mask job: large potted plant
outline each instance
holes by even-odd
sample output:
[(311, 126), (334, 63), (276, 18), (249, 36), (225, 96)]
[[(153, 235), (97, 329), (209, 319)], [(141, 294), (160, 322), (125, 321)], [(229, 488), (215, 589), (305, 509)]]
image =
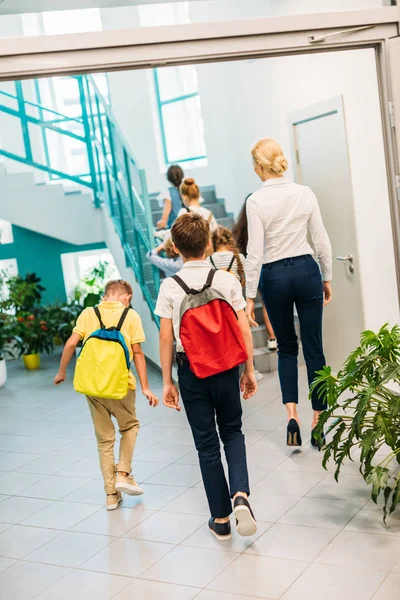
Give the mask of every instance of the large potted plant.
[(31, 313), (30, 315), (17, 317), (16, 334), (15, 338), (19, 345), (25, 367), (29, 370), (35, 370), (40, 368), (40, 354), (44, 352), (49, 354), (53, 351), (54, 343), (54, 333), (49, 327), (47, 321)]
[(366, 331), (362, 334), (360, 346), (351, 353), (339, 372), (335, 375), (329, 366), (320, 371), (312, 387), (318, 390), (318, 394), (327, 400), (328, 408), (321, 416), (315, 433), (320, 441), (324, 441), (324, 430), (330, 441), (324, 445), (323, 467), (332, 459), (336, 462), (335, 479), (338, 480), (342, 467), (348, 460), (360, 462), (360, 474), (371, 488), (371, 498), (376, 504), (380, 495), (383, 499), (383, 507), (384, 519), (395, 510), (400, 502), (400, 327), (396, 325), (391, 329), (385, 324), (378, 333)]
[(103, 294), (106, 281), (118, 276), (117, 274), (115, 265), (110, 263), (107, 261), (100, 261), (95, 265), (89, 269), (85, 276), (76, 288), (74, 292), (74, 300), (85, 307), (92, 307), (97, 305), (101, 300)]

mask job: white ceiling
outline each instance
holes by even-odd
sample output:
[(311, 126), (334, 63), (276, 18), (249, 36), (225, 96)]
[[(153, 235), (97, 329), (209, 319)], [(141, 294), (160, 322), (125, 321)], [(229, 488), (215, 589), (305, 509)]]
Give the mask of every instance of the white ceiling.
[(178, 0), (3, 0), (3, 2), (0, 1), (0, 15), (25, 13), (58, 10), (62, 10), (88, 8), (103, 8), (129, 6), (143, 4), (149, 4), (171, 2), (180, 1)]

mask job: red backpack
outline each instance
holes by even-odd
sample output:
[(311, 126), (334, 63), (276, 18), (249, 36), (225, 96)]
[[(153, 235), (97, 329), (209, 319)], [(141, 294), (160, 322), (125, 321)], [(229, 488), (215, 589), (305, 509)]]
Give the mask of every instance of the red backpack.
[(248, 357), (243, 337), (238, 322), (236, 311), (221, 293), (212, 287), (213, 279), (217, 271), (211, 268), (206, 283), (200, 290), (192, 289), (177, 275), (172, 277), (186, 293), (180, 309), (180, 337), (192, 371), (199, 378), (205, 378), (231, 369), (245, 362)]

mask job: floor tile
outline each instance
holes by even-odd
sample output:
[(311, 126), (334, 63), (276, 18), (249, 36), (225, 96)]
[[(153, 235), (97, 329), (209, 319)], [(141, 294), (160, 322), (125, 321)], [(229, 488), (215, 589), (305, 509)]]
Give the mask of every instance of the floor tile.
[(51, 505), (51, 501), (29, 498), (15, 497), (11, 497), (0, 504), (0, 521), (3, 522), (17, 524), (47, 507)]
[(386, 576), (384, 573), (364, 570), (359, 570), (349, 567), (341, 567), (339, 571), (336, 566), (317, 564), (314, 563), (302, 574), (286, 593), (282, 596), (282, 600), (326, 600), (336, 600), (340, 599), (359, 600), (369, 600)]
[(392, 600), (400, 597), (400, 575), (390, 574), (385, 580), (372, 598), (372, 600)]
[(25, 558), (29, 561), (68, 567), (77, 567), (90, 558), (109, 544), (114, 541), (113, 537), (66, 531), (54, 539), (43, 545)]
[(4, 494), (13, 495), (18, 493), (28, 488), (32, 485), (44, 479), (44, 475), (29, 474), (25, 474), (14, 471), (0, 476), (0, 493)]
[(6, 435), (0, 434), (0, 451), (13, 451), (18, 449), (32, 440), (32, 437), (15, 435)]
[(11, 566), (16, 563), (16, 560), (2, 557), (0, 557), (0, 573), (1, 573)]
[(132, 472), (137, 482), (144, 482), (164, 469), (169, 465), (166, 461), (165, 463), (155, 462), (149, 462), (134, 460), (132, 467)]
[(257, 533), (251, 537), (242, 537), (237, 533), (235, 521), (233, 518), (231, 521), (232, 539), (221, 544), (209, 530), (208, 523), (205, 524), (182, 543), (185, 546), (221, 550), (238, 553), (242, 553), (271, 526), (270, 524), (265, 522), (257, 521)]
[(293, 454), (284, 461), (280, 466), (280, 471), (303, 471), (320, 473), (322, 477), (326, 475), (326, 471), (322, 466), (322, 455), (318, 452), (308, 446), (307, 446), (301, 451), (293, 452)]
[(64, 440), (66, 443), (59, 446), (52, 451), (52, 454), (56, 456), (69, 456), (78, 458), (85, 458), (90, 455), (97, 451), (97, 447), (94, 435), (92, 439), (83, 439), (75, 440), (67, 441), (69, 440)]
[(138, 509), (155, 510), (160, 510), (169, 503), (174, 504), (180, 496), (186, 492), (188, 487), (168, 486), (144, 483), (143, 488), (145, 493), (141, 496), (129, 496), (125, 495), (123, 501), (124, 507), (129, 507)]
[(119, 592), (128, 586), (132, 580), (129, 578), (118, 576), (81, 570), (75, 570), (62, 579), (62, 583), (56, 584), (41, 594), (37, 600), (111, 600)]
[(30, 473), (48, 475), (52, 475), (59, 471), (63, 468), (77, 461), (76, 457), (45, 455), (36, 458), (32, 461), (18, 468), (18, 471), (24, 473)]
[(201, 475), (200, 468), (196, 465), (172, 464), (149, 479), (147, 483), (151, 483), (165, 485), (173, 485), (190, 487), (201, 481)]
[(237, 560), (209, 585), (209, 588), (222, 591), (266, 598), (273, 600), (280, 598), (289, 587), (308, 565), (306, 562), (294, 561), (251, 555), (241, 555)]
[[(75, 489), (71, 488), (70, 493), (67, 492), (63, 498), (65, 501), (89, 504), (104, 505), (106, 497), (105, 493), (103, 480), (98, 479), (98, 480), (93, 479), (92, 481), (85, 482), (85, 480), (79, 478), (74, 481), (80, 481), (82, 485), (77, 485)], [(63, 477), (59, 478), (63, 480)], [(69, 477), (64, 479), (70, 479)]]
[(144, 540), (160, 542), (164, 542), (172, 544), (179, 544), (187, 538), (204, 524), (204, 516), (172, 513), (167, 516), (164, 512), (158, 512), (141, 523), (125, 534), (125, 537)]
[(61, 567), (18, 561), (0, 574), (0, 588), (2, 596), (5, 600), (31, 600), (63, 577), (68, 574), (69, 570)]
[(99, 461), (97, 457), (85, 457), (78, 460), (75, 456), (72, 462), (63, 468), (61, 466), (57, 473), (58, 475), (68, 477), (72, 477), (88, 479), (93, 479), (97, 477), (101, 476)]
[(190, 514), (197, 514), (207, 516), (209, 516), (209, 509), (207, 500), (204, 489), (200, 488), (191, 488), (163, 507), (163, 511)]
[(172, 550), (174, 546), (168, 544), (129, 539), (127, 538), (120, 538), (99, 552), (98, 554), (81, 565), (83, 569), (133, 577), (141, 575), (155, 563), (161, 559), (166, 554)]
[(365, 504), (371, 496), (371, 489), (365, 482), (361, 475), (348, 475), (342, 474), (337, 483), (332, 474), (329, 474), (317, 485), (307, 493), (307, 497), (314, 497), (330, 499), (345, 500), (349, 500), (353, 502), (359, 501), (361, 505)]
[(63, 498), (73, 490), (81, 487), (84, 483), (82, 479), (52, 475), (43, 479), (18, 493), (17, 495), (27, 497), (54, 500), (59, 500)]
[(191, 585), (197, 587), (205, 587), (236, 558), (237, 555), (233, 553), (200, 548), (195, 548), (179, 546), (173, 550), (142, 575), (143, 579), (153, 580), (184, 585)]
[(122, 536), (131, 530), (140, 523), (154, 514), (154, 511), (125, 509), (123, 503), (118, 510), (109, 511), (104, 508), (98, 511), (71, 528), (72, 531), (76, 531), (101, 535), (105, 535), (118, 537)]
[(0, 521), (0, 534), (8, 529), (13, 526), (9, 523), (1, 523)]
[[(63, 438), (48, 438), (42, 437), (40, 438), (32, 439), (32, 440), (19, 447), (17, 451), (19, 452), (28, 453), (32, 455), (38, 455), (56, 454), (56, 452), (59, 448), (63, 448), (71, 441)], [(32, 456), (33, 460), (37, 456)], [(65, 454), (67, 456), (69, 455)]]
[(319, 499), (321, 498), (303, 498), (290, 510), (281, 518), (280, 522), (288, 524), (301, 525), (324, 528), (341, 529), (349, 522), (360, 509), (359, 503), (354, 503), (346, 501)]
[[(138, 460), (156, 462), (172, 462), (181, 458), (192, 451), (193, 447), (188, 445), (178, 444), (171, 442), (164, 441), (141, 451), (138, 443), (138, 448), (135, 455)], [(138, 442), (140, 441), (140, 435), (138, 438)]]
[(220, 592), (213, 590), (203, 590), (197, 597), (196, 595), (196, 600), (251, 600), (253, 597), (228, 593), (224, 592)]
[(261, 521), (273, 523), (280, 519), (286, 513), (301, 499), (300, 496), (289, 496), (266, 494), (260, 489), (253, 488), (250, 499), (250, 502), (256, 518)]
[(137, 579), (130, 585), (115, 597), (114, 600), (131, 600), (134, 598), (140, 598), (140, 600), (191, 600), (198, 597), (197, 594), (201, 591), (197, 588), (180, 586), (158, 582), (141, 580)]
[(337, 534), (336, 530), (328, 529), (321, 529), (310, 527), (304, 527), (292, 525), (286, 525), (278, 523), (272, 526), (247, 549), (247, 553), (287, 559), (308, 561), (312, 562)]
[(342, 531), (318, 557), (315, 562), (334, 565), (344, 565), (349, 567), (370, 569), (372, 570), (388, 572), (395, 566), (400, 557), (400, 539), (395, 537), (353, 532), (349, 531)]
[(35, 550), (59, 535), (62, 532), (55, 530), (17, 525), (8, 529), (0, 534), (0, 556), (18, 559), (22, 559)]
[(13, 471), (35, 459), (35, 457), (28, 453), (4, 452), (0, 452), (0, 467), (2, 471)]
[(280, 450), (270, 450), (263, 448), (257, 447), (257, 443), (255, 445), (249, 448), (247, 452), (247, 458), (249, 463), (254, 467), (269, 470), (276, 469), (279, 465), (283, 463), (287, 460), (287, 456), (284, 451)]
[(269, 473), (255, 484), (253, 487), (253, 492), (256, 490), (262, 490), (263, 493), (270, 494), (302, 496), (314, 488), (321, 480), (323, 473), (309, 472), (293, 472), (274, 470)]
[(59, 502), (54, 503), (26, 519), (22, 524), (38, 527), (43, 527), (66, 530), (78, 523), (101, 508), (101, 506), (57, 501)]
[[(383, 514), (382, 505), (376, 505), (371, 501), (362, 508), (346, 526), (346, 530), (374, 533), (389, 535), (400, 535), (400, 511), (398, 510), (387, 518), (386, 526), (383, 521)], [(1, 512), (1, 504), (0, 506), (0, 514)]]

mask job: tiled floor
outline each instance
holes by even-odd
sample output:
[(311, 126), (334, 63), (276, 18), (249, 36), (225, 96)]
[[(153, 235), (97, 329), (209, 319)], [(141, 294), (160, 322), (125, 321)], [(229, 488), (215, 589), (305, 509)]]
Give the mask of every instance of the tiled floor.
[[(219, 543), (206, 530), (208, 510), (196, 457), (185, 416), (162, 407), (150, 409), (139, 394), (137, 404), (142, 424), (134, 460), (134, 472), (146, 491), (141, 498), (126, 497), (120, 510), (109, 513), (104, 508), (104, 497), (92, 427), (85, 399), (74, 393), (70, 382), (56, 389), (51, 385), (57, 362), (54, 357), (44, 360), (41, 372), (25, 372), (18, 363), (9, 364), (9, 383), (0, 392), (0, 600), (92, 600), (191, 600), (243, 600), (253, 598), (296, 600), (393, 600), (400, 597), (400, 514), (390, 519), (388, 529), (382, 525), (380, 508), (369, 502), (369, 493), (353, 465), (347, 468), (339, 485), (321, 468), (321, 456), (306, 443), (300, 452), (293, 452), (284, 445), (285, 415), (279, 399), (279, 386), (276, 376), (268, 376), (261, 382), (259, 394), (244, 406), (244, 422), (252, 487), (252, 502), (260, 528), (254, 539), (241, 539), (235, 534), (231, 542)], [(311, 412), (306, 395), (305, 374), (301, 371), (303, 435), (307, 439)], [(161, 394), (161, 382), (158, 373), (152, 373), (152, 387)]]

